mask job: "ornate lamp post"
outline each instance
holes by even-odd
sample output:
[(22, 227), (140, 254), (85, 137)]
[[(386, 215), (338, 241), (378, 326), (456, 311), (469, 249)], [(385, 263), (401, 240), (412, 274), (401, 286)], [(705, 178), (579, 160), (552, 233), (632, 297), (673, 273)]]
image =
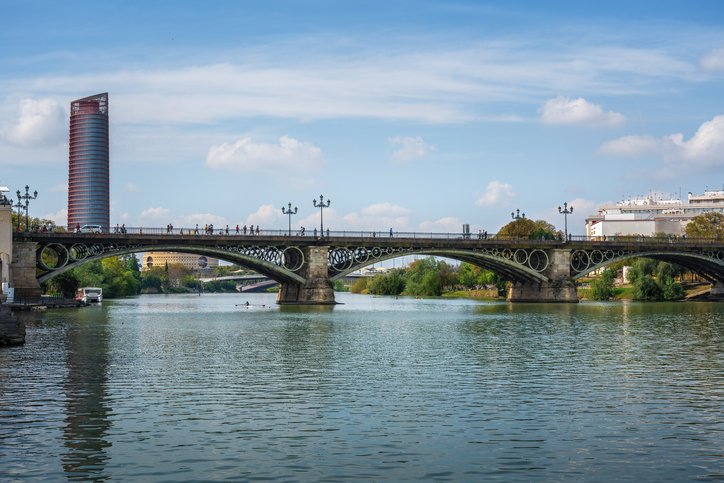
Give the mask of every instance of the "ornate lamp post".
[(324, 199), (322, 195), (320, 195), (319, 204), (318, 204), (316, 198), (313, 202), (314, 207), (320, 208), (320, 237), (324, 238), (323, 219), (323, 209), (330, 207), (331, 200), (327, 200), (325, 205)]
[[(29, 208), (29, 200), (33, 200), (37, 198), (37, 191), (34, 191), (33, 197), (29, 195), (29, 187), (30, 186), (26, 185), (25, 190), (25, 195), (21, 195), (20, 190), (17, 190), (18, 203), (20, 204), (21, 200), (25, 200), (24, 209), (25, 207), (26, 222), (25, 231), (29, 231), (29, 214), (28, 216)], [(20, 210), (19, 215), (20, 217)]]
[[(525, 219), (525, 213), (520, 214), (520, 209), (516, 209), (516, 211), (515, 212), (511, 212), (511, 217), (516, 221), (518, 221), (522, 219)], [(516, 239), (520, 237), (519, 232), (520, 232), (520, 228), (516, 223)]]
[(568, 207), (567, 202), (564, 202), (562, 210), (560, 206), (558, 208), (559, 213), (564, 215), (564, 228), (565, 238), (566, 242), (568, 240), (567, 221), (567, 217), (568, 215), (573, 213), (573, 207)]
[(282, 207), (282, 213), (286, 215), (288, 215), (289, 220), (289, 224), (288, 229), (289, 229), (288, 236), (291, 236), (291, 216), (297, 214), (298, 210), (299, 209), (295, 206), (293, 210), (292, 211), (291, 203), (288, 203), (288, 208), (286, 211), (284, 207)]

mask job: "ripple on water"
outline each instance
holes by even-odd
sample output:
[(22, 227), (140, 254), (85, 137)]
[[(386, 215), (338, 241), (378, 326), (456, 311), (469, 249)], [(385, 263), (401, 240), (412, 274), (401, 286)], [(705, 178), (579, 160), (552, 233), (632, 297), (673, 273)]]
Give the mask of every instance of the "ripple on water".
[(80, 310), (54, 311), (28, 318), (28, 344), (0, 353), (0, 479), (232, 480), (247, 479), (325, 481), (374, 480), (607, 480), (721, 479), (724, 447), (721, 403), (724, 390), (724, 311), (720, 304), (633, 304), (515, 305), (442, 300), (393, 299), (340, 295), (345, 304), (331, 308), (276, 308), (271, 295), (244, 295), (265, 310), (241, 309), (238, 296), (147, 296)]

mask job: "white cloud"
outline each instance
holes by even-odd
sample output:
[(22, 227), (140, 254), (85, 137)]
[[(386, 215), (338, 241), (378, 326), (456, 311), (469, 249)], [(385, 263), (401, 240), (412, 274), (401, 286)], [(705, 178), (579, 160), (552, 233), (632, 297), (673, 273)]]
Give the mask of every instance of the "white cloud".
[[(572, 214), (567, 215), (568, 227), (568, 232), (573, 235), (585, 235), (585, 221), (586, 217), (597, 213), (598, 207), (604, 204), (582, 198), (576, 198), (571, 200), (566, 200), (568, 204), (566, 208), (574, 210)], [(565, 227), (565, 218), (563, 214), (559, 213), (557, 206), (551, 208), (536, 218), (552, 221), (559, 230), (563, 231)], [(564, 205), (560, 205), (561, 210)]]
[[(139, 216), (139, 220), (142, 224), (151, 223), (160, 223), (167, 224), (169, 221), (170, 210), (162, 207), (152, 207), (142, 211)], [(160, 227), (162, 225), (158, 224), (152, 226), (156, 226)]]
[(281, 213), (281, 207), (278, 208), (271, 204), (266, 204), (260, 206), (255, 212), (247, 216), (246, 221), (247, 224), (260, 225), (264, 228), (269, 229), (279, 228), (281, 220), (282, 216), (287, 217)]
[(462, 228), (463, 222), (456, 217), (446, 217), (433, 221), (425, 221), (419, 224), (419, 229), (421, 232), (436, 233), (462, 233)]
[(324, 160), (321, 149), (310, 143), (304, 142), (287, 136), (279, 137), (279, 144), (256, 143), (249, 137), (242, 138), (233, 143), (225, 143), (213, 146), (209, 150), (206, 161), (207, 165), (214, 168), (225, 168), (244, 171), (254, 171), (261, 170), (266, 171), (278, 169), (292, 169), (296, 171), (306, 171), (319, 168), (323, 165)]
[(139, 187), (135, 184), (131, 182), (129, 182), (124, 186), (125, 191), (130, 193), (137, 192), (139, 191)]
[(724, 47), (715, 50), (710, 52), (703, 57), (700, 62), (701, 67), (706, 70), (711, 71), (724, 71)]
[(649, 154), (661, 155), (667, 163), (674, 167), (704, 168), (724, 165), (724, 115), (720, 115), (701, 124), (695, 133), (689, 140), (685, 140), (683, 134), (678, 133), (658, 138), (649, 136), (628, 136), (604, 143), (599, 149), (601, 153), (622, 156), (641, 156)]
[(649, 136), (626, 136), (604, 143), (598, 150), (604, 154), (608, 154), (618, 156), (631, 156), (635, 157), (655, 152), (659, 150), (662, 144), (660, 139)]
[(56, 145), (62, 143), (66, 137), (65, 112), (59, 103), (52, 99), (24, 99), (20, 100), (18, 118), (0, 129), (0, 138), (11, 144), (36, 147)]
[(625, 116), (619, 113), (612, 111), (604, 112), (603, 108), (599, 105), (591, 103), (582, 98), (572, 99), (560, 96), (548, 100), (539, 110), (542, 122), (546, 124), (580, 124), (596, 126), (614, 126), (619, 125), (625, 122)]
[(436, 150), (436, 147), (425, 142), (421, 137), (417, 136), (413, 137), (409, 136), (396, 136), (388, 138), (388, 143), (392, 146), (393, 150), (391, 156), (394, 161), (401, 162), (407, 162), (424, 157), (429, 153)]
[(229, 223), (225, 217), (207, 213), (201, 213), (197, 214), (191, 214), (179, 216), (174, 218), (174, 228), (195, 228), (197, 224), (202, 231), (205, 225), (213, 224), (215, 228), (225, 227), (225, 225)]
[(492, 181), (488, 183), (485, 193), (478, 195), (475, 204), (479, 206), (505, 205), (513, 199), (517, 194), (513, 191), (512, 185), (498, 181)]
[(342, 217), (342, 225), (343, 229), (354, 230), (379, 231), (387, 231), (391, 228), (395, 231), (408, 231), (410, 210), (404, 207), (386, 202), (367, 206), (356, 212), (349, 213)]
[(51, 220), (58, 226), (67, 226), (67, 218), (68, 212), (66, 207), (54, 213), (45, 214), (40, 217), (42, 219), (46, 219)]

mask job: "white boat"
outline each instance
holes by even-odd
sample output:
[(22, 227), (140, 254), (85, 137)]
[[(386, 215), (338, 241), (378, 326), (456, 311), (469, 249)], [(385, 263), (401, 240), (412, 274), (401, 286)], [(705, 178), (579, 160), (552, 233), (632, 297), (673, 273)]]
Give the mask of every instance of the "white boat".
[(82, 287), (77, 290), (75, 299), (83, 302), (84, 303), (98, 303), (102, 302), (102, 288), (96, 287)]

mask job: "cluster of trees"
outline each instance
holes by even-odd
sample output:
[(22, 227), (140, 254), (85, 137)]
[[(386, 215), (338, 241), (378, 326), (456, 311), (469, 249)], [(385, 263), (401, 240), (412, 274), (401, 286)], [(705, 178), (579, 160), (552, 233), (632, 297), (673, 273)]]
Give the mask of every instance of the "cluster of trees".
[(526, 218), (521, 218), (513, 221), (504, 226), (498, 231), (498, 235), (514, 238), (543, 239), (550, 240), (563, 238), (562, 232), (555, 229), (555, 226), (543, 220), (533, 220)]
[[(650, 301), (675, 300), (683, 298), (685, 294), (684, 288), (677, 280), (683, 273), (683, 268), (670, 263), (644, 258), (640, 258), (633, 261), (628, 272), (628, 276), (632, 289), (632, 299), (637, 300)], [(591, 281), (591, 288), (590, 297), (596, 300), (608, 300), (614, 297), (616, 290), (614, 284), (618, 268), (622, 268), (620, 263), (605, 269), (596, 279)]]
[(61, 274), (48, 281), (45, 285), (45, 293), (58, 293), (71, 299), (75, 294), (77, 288), (86, 286), (103, 287), (104, 297), (112, 298), (138, 294), (142, 284), (139, 262), (134, 255), (126, 255), (128, 256), (112, 257), (84, 264), (79, 267)]
[(724, 238), (724, 214), (712, 212), (696, 216), (687, 224), (685, 229), (687, 237), (694, 238), (715, 238), (720, 239)]
[(406, 268), (394, 269), (369, 279), (361, 278), (349, 289), (356, 294), (366, 292), (377, 295), (439, 296), (445, 291), (457, 288), (465, 288), (470, 289), (486, 287), (493, 287), (500, 290), (505, 288), (505, 282), (494, 273), (468, 263), (462, 263), (456, 267), (444, 261), (431, 257), (414, 261)]
[[(45, 284), (45, 292), (60, 294), (71, 299), (78, 288), (87, 286), (102, 287), (106, 298), (112, 298), (136, 295), (143, 293), (186, 293), (201, 290), (205, 292), (236, 292), (236, 283), (232, 281), (213, 281), (201, 283), (191, 269), (179, 264), (172, 264), (162, 267), (153, 267), (141, 272), (138, 260), (133, 254), (119, 257), (111, 257), (83, 264), (79, 267), (54, 277)], [(214, 276), (225, 276), (229, 271), (239, 268), (223, 266), (215, 269)]]

